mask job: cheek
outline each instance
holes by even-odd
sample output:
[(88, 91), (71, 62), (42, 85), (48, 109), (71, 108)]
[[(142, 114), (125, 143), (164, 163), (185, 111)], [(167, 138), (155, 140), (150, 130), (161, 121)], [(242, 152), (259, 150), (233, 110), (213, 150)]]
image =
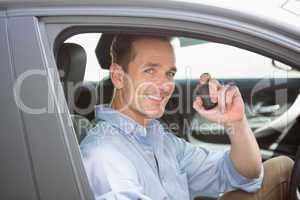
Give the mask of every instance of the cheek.
[(141, 104), (143, 100), (143, 94), (145, 94), (146, 89), (143, 85), (143, 84), (136, 83), (132, 83), (132, 85), (130, 86), (125, 86), (131, 89), (128, 90), (124, 92), (127, 93), (124, 95), (129, 96), (130, 96), (130, 100), (129, 101), (135, 104)]
[(133, 84), (132, 85), (132, 81), (131, 83), (125, 82), (122, 94), (124, 100), (128, 103), (132, 102), (135, 97), (135, 88)]
[(148, 81), (141, 81), (138, 85), (137, 83), (136, 92), (137, 94), (141, 94), (150, 93), (154, 94), (158, 92), (159, 92), (159, 88), (154, 82)]
[(168, 91), (169, 95), (172, 95), (175, 89), (175, 83), (173, 82), (171, 83), (169, 83), (166, 87), (166, 91)]

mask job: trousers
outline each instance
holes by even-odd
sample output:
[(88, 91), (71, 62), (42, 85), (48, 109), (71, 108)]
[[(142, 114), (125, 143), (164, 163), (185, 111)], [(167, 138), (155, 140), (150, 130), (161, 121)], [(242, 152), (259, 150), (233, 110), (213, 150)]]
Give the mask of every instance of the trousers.
[(240, 190), (234, 191), (229, 192), (224, 194), (219, 200), (287, 200), (288, 196), (289, 186), (290, 179), (294, 163), (293, 160), (286, 156), (279, 156), (268, 160), (263, 163), (264, 167), (264, 177), (261, 189), (254, 193), (248, 193)]

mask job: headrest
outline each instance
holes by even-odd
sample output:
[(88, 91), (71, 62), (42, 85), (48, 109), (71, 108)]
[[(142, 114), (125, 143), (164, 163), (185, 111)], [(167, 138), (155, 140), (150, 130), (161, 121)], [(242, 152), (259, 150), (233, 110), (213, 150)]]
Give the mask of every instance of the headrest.
[(86, 67), (86, 63), (87, 57), (84, 48), (77, 44), (71, 43), (65, 43), (59, 48), (57, 56), (57, 62), (58, 70), (63, 72), (64, 73), (59, 75), (61, 75), (61, 81), (66, 82), (73, 82), (73, 84), (83, 81)]
[(110, 65), (111, 65), (111, 61), (110, 48), (112, 41), (115, 35), (113, 34), (102, 34), (96, 47), (95, 52), (98, 62), (99, 63), (101, 68), (105, 69), (109, 69)]

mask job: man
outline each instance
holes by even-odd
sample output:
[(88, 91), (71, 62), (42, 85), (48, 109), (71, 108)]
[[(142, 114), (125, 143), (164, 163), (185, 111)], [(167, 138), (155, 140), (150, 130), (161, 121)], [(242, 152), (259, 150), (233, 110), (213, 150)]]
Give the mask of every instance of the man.
[[(292, 160), (283, 157), (271, 162), (267, 167), (282, 170), (272, 176), (266, 171), (262, 190), (264, 171), (262, 166), (260, 152), (256, 140), (247, 123), (244, 111), (244, 104), (240, 92), (236, 86), (222, 86), (208, 74), (201, 75), (200, 79), (201, 83), (208, 82), (212, 102), (217, 103), (217, 107), (207, 111), (203, 108), (201, 98), (197, 96), (192, 107), (201, 115), (211, 121), (223, 124), (227, 130), (231, 143), (230, 151), (220, 152), (213, 152), (186, 142), (165, 131), (157, 119), (163, 115), (167, 103), (174, 90), (174, 76), (176, 72), (176, 65), (174, 52), (169, 38), (165, 37), (138, 35), (119, 35), (114, 38), (111, 48), (112, 62), (110, 69), (110, 76), (115, 89), (111, 105), (101, 105), (96, 107), (97, 126), (91, 130), (81, 145), (83, 159), (90, 185), (96, 199), (144, 199), (148, 200), (175, 199), (181, 200), (190, 199), (199, 194), (204, 193), (220, 194), (226, 192), (222, 199), (283, 199), (287, 192), (286, 185), (292, 165)], [(279, 190), (281, 197), (277, 195)]]

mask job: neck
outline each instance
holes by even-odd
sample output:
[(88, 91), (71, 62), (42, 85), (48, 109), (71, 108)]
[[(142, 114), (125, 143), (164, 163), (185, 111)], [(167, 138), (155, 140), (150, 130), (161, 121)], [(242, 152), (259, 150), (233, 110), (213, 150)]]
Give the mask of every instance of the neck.
[(147, 127), (147, 126), (151, 120), (137, 111), (134, 110), (130, 108), (128, 104), (125, 104), (120, 95), (119, 92), (115, 92), (115, 94), (112, 100), (111, 105), (112, 108), (126, 115), (141, 125), (145, 127)]

